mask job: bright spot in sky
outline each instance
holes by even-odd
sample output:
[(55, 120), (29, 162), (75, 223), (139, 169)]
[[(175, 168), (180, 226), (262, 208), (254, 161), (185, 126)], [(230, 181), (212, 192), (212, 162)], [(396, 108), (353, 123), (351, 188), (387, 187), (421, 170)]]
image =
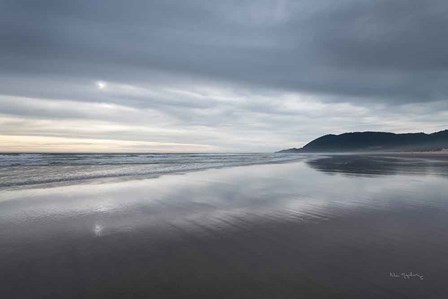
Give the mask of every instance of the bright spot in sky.
[(99, 224), (95, 224), (93, 231), (94, 231), (95, 236), (100, 237), (102, 235), (103, 227), (103, 226)]
[(106, 87), (106, 83), (104, 82), (98, 81), (96, 84), (99, 89), (104, 89)]

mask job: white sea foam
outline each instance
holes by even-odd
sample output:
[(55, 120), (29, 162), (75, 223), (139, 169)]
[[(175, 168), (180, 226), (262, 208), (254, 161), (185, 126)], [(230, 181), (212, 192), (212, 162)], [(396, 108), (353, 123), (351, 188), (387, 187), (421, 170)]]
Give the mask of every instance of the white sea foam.
[(213, 168), (287, 162), (301, 159), (305, 156), (293, 154), (1, 154), (0, 159), (0, 188), (7, 188), (21, 186), (27, 186), (39, 184), (49, 184), (82, 180), (122, 177), (152, 177), (164, 174), (194, 171)]

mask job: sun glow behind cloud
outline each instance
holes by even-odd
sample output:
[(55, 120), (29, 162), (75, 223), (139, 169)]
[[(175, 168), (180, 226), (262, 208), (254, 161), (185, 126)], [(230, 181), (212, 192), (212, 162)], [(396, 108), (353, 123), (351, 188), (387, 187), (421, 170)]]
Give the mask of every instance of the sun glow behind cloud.
[(105, 89), (107, 85), (106, 84), (105, 82), (100, 81), (96, 82), (96, 84), (97, 88), (101, 90)]

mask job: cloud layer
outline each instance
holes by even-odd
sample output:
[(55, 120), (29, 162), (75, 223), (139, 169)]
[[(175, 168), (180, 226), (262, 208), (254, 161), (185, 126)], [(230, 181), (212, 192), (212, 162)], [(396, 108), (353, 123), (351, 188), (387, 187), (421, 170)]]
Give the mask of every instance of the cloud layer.
[(444, 1), (432, 0), (362, 1), (358, 0), (248, 1), (187, 1), (155, 0), (151, 1), (85, 0), (62, 1), (2, 0), (0, 4), (0, 131), (4, 151), (70, 151), (70, 147), (82, 151), (268, 151), (302, 144), (322, 134), (356, 130), (431, 131), (448, 127), (447, 86), (448, 48), (448, 4)]

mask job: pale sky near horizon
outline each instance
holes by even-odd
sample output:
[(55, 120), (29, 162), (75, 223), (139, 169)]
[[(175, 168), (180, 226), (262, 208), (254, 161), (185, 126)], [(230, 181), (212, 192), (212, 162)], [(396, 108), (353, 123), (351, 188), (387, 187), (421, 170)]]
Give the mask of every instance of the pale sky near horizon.
[(72, 0), (0, 0), (0, 152), (266, 152), (300, 146), (324, 134), (354, 131), (431, 132), (448, 129), (448, 2), (441, 0), (339, 0), (235, 0), (221, 1), (199, 0)]

